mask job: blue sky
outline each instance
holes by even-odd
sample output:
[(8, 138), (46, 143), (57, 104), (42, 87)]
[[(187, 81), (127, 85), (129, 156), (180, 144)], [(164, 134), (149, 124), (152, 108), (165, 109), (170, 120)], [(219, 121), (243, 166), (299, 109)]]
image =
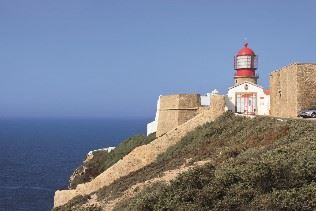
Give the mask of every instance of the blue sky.
[(268, 75), (272, 71), (294, 62), (316, 62), (316, 24), (315, 1), (259, 1), (163, 0), (105, 0), (19, 0), (0, 0), (0, 117), (134, 117), (138, 116), (147, 117), (154, 116), (157, 97), (161, 94), (186, 93), (206, 93), (216, 88), (224, 94), (233, 81), (233, 56), (241, 47), (246, 37), (249, 45), (259, 56), (259, 64), (260, 84), (268, 88)]

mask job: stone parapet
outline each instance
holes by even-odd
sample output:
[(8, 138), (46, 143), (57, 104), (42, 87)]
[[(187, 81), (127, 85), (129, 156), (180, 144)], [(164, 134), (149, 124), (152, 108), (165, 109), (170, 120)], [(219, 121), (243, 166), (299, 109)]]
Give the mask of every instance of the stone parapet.
[(175, 95), (160, 96), (160, 106), (159, 110), (174, 110), (191, 109), (195, 109), (201, 106), (200, 97), (200, 95), (198, 94), (177, 94)]

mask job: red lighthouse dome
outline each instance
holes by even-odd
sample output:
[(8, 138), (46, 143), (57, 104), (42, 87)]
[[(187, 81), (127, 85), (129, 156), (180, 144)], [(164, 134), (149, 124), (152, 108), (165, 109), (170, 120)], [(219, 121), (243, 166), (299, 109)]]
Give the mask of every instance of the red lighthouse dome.
[(253, 50), (249, 48), (248, 47), (248, 43), (245, 43), (243, 48), (239, 50), (239, 53), (238, 51), (237, 56), (241, 56), (246, 55), (255, 56), (255, 54)]
[(257, 63), (257, 57), (253, 50), (249, 48), (248, 47), (248, 43), (245, 43), (243, 48), (239, 50), (237, 54), (234, 58), (234, 63), (235, 75), (234, 80), (235, 78), (235, 84), (239, 84), (244, 82), (247, 81), (255, 83), (257, 83), (258, 76), (256, 75)]

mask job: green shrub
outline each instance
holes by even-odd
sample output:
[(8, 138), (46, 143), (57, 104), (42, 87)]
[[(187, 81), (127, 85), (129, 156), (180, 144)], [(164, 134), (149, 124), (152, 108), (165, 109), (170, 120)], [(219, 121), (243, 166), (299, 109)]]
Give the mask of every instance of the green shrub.
[(69, 188), (74, 189), (79, 184), (89, 182), (114, 164), (121, 159), (135, 148), (142, 145), (149, 143), (155, 139), (155, 134), (152, 134), (148, 136), (142, 135), (137, 135), (127, 139), (120, 144), (113, 150), (111, 152), (103, 151), (97, 151), (93, 153), (93, 158), (79, 167), (79, 171), (83, 171), (83, 167), (85, 169), (84, 173), (76, 176), (70, 183)]
[(266, 117), (258, 117), (251, 119), (234, 115), (230, 113), (226, 113), (215, 121), (204, 125), (189, 133), (179, 142), (160, 155), (155, 162), (115, 181), (111, 185), (102, 188), (96, 192), (99, 200), (105, 203), (118, 197), (126, 190), (133, 185), (157, 177), (167, 170), (179, 168), (184, 164), (190, 163), (201, 160), (211, 160), (210, 164), (194, 169), (181, 175), (169, 184), (157, 183), (139, 192), (136, 196), (117, 205), (116, 210), (259, 210), (316, 210), (316, 121), (294, 120), (280, 121), (274, 118)]
[(152, 134), (148, 136), (142, 135), (137, 135), (127, 139), (120, 144), (113, 150), (108, 154), (107, 158), (103, 160), (103, 161), (99, 167), (99, 172), (103, 172), (104, 171), (110, 167), (129, 153), (134, 149), (139, 146), (144, 145), (149, 143), (155, 139), (155, 134)]
[(101, 207), (100, 207), (96, 205), (85, 205), (88, 201), (89, 200), (89, 196), (82, 196), (80, 195), (75, 197), (66, 204), (52, 209), (52, 211), (74, 211), (72, 210), (79, 211), (100, 211), (102, 210)]
[[(159, 162), (174, 158), (183, 152), (187, 152), (195, 147), (200, 148), (200, 143), (207, 142), (211, 147), (218, 146), (223, 152), (219, 157), (221, 162), (215, 162), (192, 170), (181, 175), (169, 185), (156, 185), (146, 189), (127, 202), (123, 202), (124, 206), (118, 205), (121, 210), (240, 210), (316, 210), (316, 126), (315, 122), (293, 121), (280, 122), (271, 118), (256, 118), (252, 120), (240, 119), (235, 117), (226, 122), (206, 125), (189, 134), (179, 145), (171, 148), (164, 154), (160, 156)], [(237, 123), (236, 118), (244, 125), (231, 126), (230, 122)], [(222, 138), (222, 145), (216, 144), (218, 137)], [(195, 133), (204, 128), (210, 132)], [(235, 135), (231, 136), (228, 130), (233, 130)], [(202, 146), (210, 149), (204, 143)], [(217, 156), (212, 156), (214, 162)], [(230, 116), (223, 116), (224, 120)], [(213, 141), (206, 141), (211, 137)], [(231, 146), (224, 144), (231, 142)], [(205, 158), (203, 154), (198, 158)], [(227, 124), (224, 128), (220, 125)]]

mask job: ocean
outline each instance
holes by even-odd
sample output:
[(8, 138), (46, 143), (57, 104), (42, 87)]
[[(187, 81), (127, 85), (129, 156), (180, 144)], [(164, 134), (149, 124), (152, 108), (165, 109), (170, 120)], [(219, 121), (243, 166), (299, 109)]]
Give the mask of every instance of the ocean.
[(53, 203), (53, 196), (56, 189), (65, 189), (68, 185), (68, 180), (74, 169), (82, 162), (86, 155), (90, 150), (112, 146), (115, 146), (123, 140), (128, 137), (136, 134), (145, 133), (147, 119), (143, 118), (133, 119), (0, 119), (0, 211), (42, 211), (51, 210)]

